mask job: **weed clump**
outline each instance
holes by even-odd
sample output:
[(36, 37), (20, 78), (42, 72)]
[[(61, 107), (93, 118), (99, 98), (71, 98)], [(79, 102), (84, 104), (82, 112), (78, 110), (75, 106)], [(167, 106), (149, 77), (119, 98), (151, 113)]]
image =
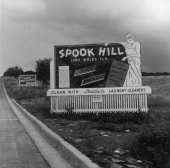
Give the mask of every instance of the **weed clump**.
[(147, 122), (148, 116), (148, 114), (146, 113), (140, 112), (138, 113), (100, 113), (99, 118), (101, 120), (105, 123), (111, 123), (120, 124), (129, 122), (132, 123), (137, 124), (141, 124)]
[(163, 123), (154, 123), (144, 126), (142, 130), (136, 139), (135, 143), (134, 143), (132, 148), (131, 146), (131, 150), (134, 155), (150, 161), (154, 163), (155, 167), (156, 168), (167, 168), (168, 163), (170, 167), (170, 161), (169, 163), (170, 157), (170, 124), (169, 122)]

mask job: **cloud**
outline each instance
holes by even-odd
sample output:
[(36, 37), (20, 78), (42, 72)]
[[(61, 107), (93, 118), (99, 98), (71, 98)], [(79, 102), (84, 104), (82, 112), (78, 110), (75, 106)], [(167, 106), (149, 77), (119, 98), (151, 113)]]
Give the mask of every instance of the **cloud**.
[(45, 12), (46, 8), (46, 5), (45, 0), (17, 0), (13, 1), (9, 0), (2, 0), (2, 13), (6, 13), (5, 14), (8, 19), (24, 18), (28, 18), (32, 17), (36, 15), (39, 15)]
[[(3, 40), (2, 49), (4, 57), (3, 60), (9, 65), (20, 60), (19, 65), (30, 66), (32, 64), (27, 64), (26, 61), (36, 60), (40, 58), (44, 58), (53, 57), (53, 45), (59, 45), (96, 43), (111, 42), (121, 42), (125, 41), (125, 36), (128, 31), (134, 34), (137, 41), (141, 42), (142, 56), (143, 65), (145, 69), (156, 69), (157, 61), (162, 63), (161, 69), (168, 69), (167, 60), (170, 62), (168, 55), (170, 51), (169, 47), (170, 39), (170, 23), (169, 19), (170, 13), (170, 0), (145, 0), (141, 1), (137, 0), (127, 0), (129, 1), (121, 0), (118, 1), (114, 0), (89, 0), (91, 1), (83, 0), (14, 0), (2, 0), (2, 32), (3, 30), (2, 38)], [(153, 65), (152, 60), (157, 60)], [(10, 62), (11, 57), (14, 61)]]
[(158, 29), (161, 25), (162, 28), (162, 26), (166, 26), (168, 22), (169, 23), (170, 23), (169, 21), (170, 9), (169, 11), (170, 7), (170, 1), (166, 0), (161, 1), (159, 0), (151, 0), (147, 1), (145, 0), (143, 4), (142, 10), (144, 15), (142, 16), (147, 19), (147, 17), (150, 22), (150, 24), (155, 25)]
[[(120, 0), (121, 1), (105, 0), (107, 1), (99, 0), (90, 0), (92, 1), (83, 0), (79, 1), (75, 0), (70, 1), (68, 0), (63, 1), (61, 0), (54, 0), (46, 5), (47, 11), (46, 16), (43, 21), (42, 24), (55, 31), (59, 32), (65, 36), (76, 39), (81, 42), (104, 41), (119, 40), (121, 36), (123, 41), (124, 35), (127, 31), (133, 31), (136, 35), (144, 34), (148, 35), (152, 32), (157, 30), (160, 32), (161, 27), (165, 28), (170, 25), (169, 19), (170, 11), (170, 2), (167, 0), (158, 1), (160, 0), (145, 0), (141, 1), (131, 0), (126, 1)], [(153, 39), (156, 35), (151, 35)]]
[(97, 40), (96, 39), (97, 36), (102, 41), (110, 37), (111, 32), (114, 39), (118, 40), (119, 33), (133, 30), (135, 34), (137, 31), (146, 32), (154, 29), (158, 29), (163, 26), (167, 26), (169, 22), (170, 9), (169, 11), (170, 3), (168, 0), (145, 0), (141, 1), (131, 0), (126, 1), (122, 0), (117, 1), (109, 0), (93, 0), (89, 1), (85, 0), (77, 1), (79, 0), (50, 0), (52, 1), (44, 0), (16, 0), (15, 2), (8, 0), (3, 0), (4, 7), (8, 12), (12, 10), (12, 14), (18, 14), (14, 16), (9, 15), (21, 22), (31, 22), (35, 24), (41, 24), (42, 26), (57, 32), (59, 32), (64, 36), (68, 36), (71, 38), (75, 38), (79, 41), (82, 35), (83, 41), (89, 41), (85, 39)]

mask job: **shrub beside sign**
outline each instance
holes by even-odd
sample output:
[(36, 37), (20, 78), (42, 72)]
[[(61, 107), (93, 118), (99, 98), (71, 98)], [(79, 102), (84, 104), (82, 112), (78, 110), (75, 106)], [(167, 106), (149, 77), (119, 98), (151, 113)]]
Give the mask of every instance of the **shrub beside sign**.
[(36, 75), (20, 75), (19, 78), (19, 86), (36, 86), (37, 85), (36, 82)]

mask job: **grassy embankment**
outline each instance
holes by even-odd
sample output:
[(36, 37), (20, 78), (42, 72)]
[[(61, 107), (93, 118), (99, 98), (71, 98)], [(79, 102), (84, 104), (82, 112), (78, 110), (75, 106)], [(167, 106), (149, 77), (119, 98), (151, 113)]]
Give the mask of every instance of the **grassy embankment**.
[[(47, 88), (40, 87), (36, 87), (35, 92), (33, 88), (28, 87), (18, 88), (18, 79), (5, 77), (4, 82), (5, 86), (10, 97), (12, 97), (31, 113), (41, 120), (49, 127), (89, 157), (95, 162), (99, 164), (100, 166), (109, 167), (110, 164), (109, 159), (111, 159), (114, 150), (119, 147), (130, 151), (131, 156), (135, 156), (136, 158), (151, 161), (154, 165), (155, 168), (166, 168), (170, 167), (169, 159), (170, 161), (170, 77), (148, 77), (143, 78), (143, 85), (152, 87), (152, 94), (148, 96), (148, 101), (149, 111), (147, 114), (141, 113), (122, 113), (104, 114), (100, 114), (98, 118), (93, 114), (84, 114), (80, 115), (70, 114), (50, 115), (50, 99), (46, 96)], [(96, 146), (103, 148), (101, 153), (94, 154)], [(101, 134), (106, 134), (110, 136), (101, 137)], [(79, 144), (77, 139), (81, 140), (86, 139)], [(126, 133), (126, 130), (130, 130), (130, 133)], [(106, 163), (106, 157), (108, 161)]]

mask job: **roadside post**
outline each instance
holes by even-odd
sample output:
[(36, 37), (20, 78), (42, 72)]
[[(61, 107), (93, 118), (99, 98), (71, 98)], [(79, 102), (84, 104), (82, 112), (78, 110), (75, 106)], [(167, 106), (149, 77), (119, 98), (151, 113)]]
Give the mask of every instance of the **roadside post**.
[(25, 86), (29, 86), (33, 87), (33, 88), (35, 92), (35, 86), (37, 86), (37, 84), (36, 75), (31, 74), (29, 75), (20, 75), (19, 78), (19, 85), (21, 88), (22, 91), (22, 87)]

